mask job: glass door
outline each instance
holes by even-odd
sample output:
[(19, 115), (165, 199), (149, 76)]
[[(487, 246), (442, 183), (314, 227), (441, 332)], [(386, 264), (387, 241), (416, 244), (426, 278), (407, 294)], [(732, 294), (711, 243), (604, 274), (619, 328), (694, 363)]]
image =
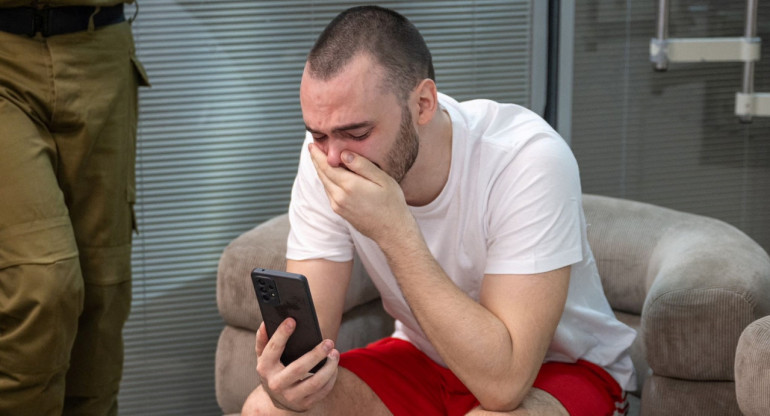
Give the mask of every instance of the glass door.
[[(770, 118), (755, 117), (750, 124), (741, 123), (735, 112), (735, 95), (742, 87), (743, 63), (671, 63), (667, 72), (655, 72), (650, 61), (649, 43), (656, 33), (657, 1), (621, 1), (587, 0), (574, 3), (574, 32), (571, 113), (571, 144), (580, 165), (584, 192), (629, 198), (717, 218), (738, 227), (770, 252), (770, 144)], [(676, 0), (670, 2), (670, 38), (743, 37), (746, 14), (746, 1)], [(762, 57), (770, 57), (770, 2), (759, 2), (758, 35), (762, 40)], [(770, 62), (765, 58), (755, 64), (755, 92), (770, 92)]]

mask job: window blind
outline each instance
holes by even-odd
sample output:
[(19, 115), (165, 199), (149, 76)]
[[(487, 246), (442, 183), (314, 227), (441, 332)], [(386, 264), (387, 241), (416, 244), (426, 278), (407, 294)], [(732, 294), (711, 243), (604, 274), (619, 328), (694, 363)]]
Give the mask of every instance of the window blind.
[[(770, 118), (755, 118), (751, 124), (741, 124), (734, 114), (735, 93), (741, 89), (743, 63), (717, 63), (671, 64), (667, 72), (655, 73), (649, 60), (649, 41), (655, 35), (657, 2), (587, 0), (575, 4), (574, 74), (572, 124), (572, 146), (580, 165), (584, 191), (639, 200), (721, 219), (743, 230), (770, 251), (770, 212), (766, 208), (770, 202)], [(669, 37), (743, 37), (746, 2), (728, 2), (713, 0), (678, 0), (671, 1)], [(762, 39), (762, 57), (770, 56), (770, 2), (759, 4), (758, 34)], [(770, 63), (763, 59), (756, 64), (755, 87), (756, 92), (770, 92)]]
[[(134, 240), (132, 263), (134, 283), (132, 313), (125, 327), (125, 368), (119, 401), (121, 415), (219, 415), (214, 393), (214, 353), (218, 336), (223, 326), (216, 307), (216, 267), (221, 252), (232, 239), (261, 222), (286, 211), (304, 132), (297, 92), (306, 55), (319, 32), (338, 13), (356, 2), (219, 0), (142, 0), (139, 15), (133, 26), (139, 57), (148, 71), (153, 87), (141, 90), (137, 170), (138, 199), (136, 207), (140, 233)], [(533, 25), (533, 1), (383, 1), (378, 4), (401, 11), (419, 27), (433, 53), (439, 89), (459, 99), (484, 98), (535, 106), (543, 102), (537, 54), (544, 54), (532, 34), (542, 29)]]

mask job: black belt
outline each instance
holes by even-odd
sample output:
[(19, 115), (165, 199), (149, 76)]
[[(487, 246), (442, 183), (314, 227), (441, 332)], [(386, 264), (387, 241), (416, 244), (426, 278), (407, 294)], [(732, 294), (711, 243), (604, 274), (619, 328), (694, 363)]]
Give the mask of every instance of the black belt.
[(46, 7), (41, 9), (30, 7), (0, 8), (0, 31), (33, 37), (39, 32), (45, 37), (88, 30), (91, 16), (94, 16), (93, 22), (95, 28), (123, 22), (125, 20), (122, 3), (114, 6), (102, 7), (95, 16), (96, 6), (80, 6)]

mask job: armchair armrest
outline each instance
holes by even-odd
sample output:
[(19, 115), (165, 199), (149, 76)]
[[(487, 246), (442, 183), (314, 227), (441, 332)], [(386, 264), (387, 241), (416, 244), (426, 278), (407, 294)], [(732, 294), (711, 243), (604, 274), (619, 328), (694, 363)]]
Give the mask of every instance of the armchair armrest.
[(739, 340), (735, 360), (735, 373), (736, 393), (739, 406), (745, 416), (757, 416), (770, 414), (770, 363), (770, 315), (759, 319), (750, 324), (743, 332)]
[[(244, 233), (232, 241), (224, 250), (219, 263), (217, 286), (217, 302), (221, 316), (228, 325), (256, 331), (261, 323), (261, 316), (250, 279), (250, 272), (256, 267), (279, 270), (286, 270), (286, 245), (289, 229), (288, 215), (284, 214), (271, 219)], [(354, 262), (351, 280), (346, 296), (344, 309), (346, 313), (356, 307), (377, 299), (379, 295), (360, 262), (356, 256)]]
[[(284, 214), (271, 219), (244, 233), (232, 241), (225, 249), (220, 259), (217, 280), (217, 302), (220, 314), (226, 325), (219, 337), (216, 354), (216, 394), (219, 405), (225, 413), (238, 413), (247, 396), (260, 383), (254, 369), (256, 365), (255, 344), (255, 333), (262, 321), (250, 276), (251, 271), (256, 267), (285, 270), (286, 243), (289, 230), (288, 216)], [(393, 331), (393, 320), (383, 310), (377, 291), (358, 260), (354, 259), (353, 272), (347, 294), (343, 317), (337, 344), (341, 351), (360, 346), (389, 334)]]
[(648, 292), (642, 312), (642, 328), (647, 361), (655, 374), (672, 378), (705, 381), (732, 380), (734, 376), (734, 360), (738, 339), (744, 328), (759, 317), (770, 314), (770, 260), (766, 252), (755, 242), (736, 228), (716, 219), (683, 213), (679, 220), (670, 226), (661, 237), (652, 254), (647, 277)]
[(219, 262), (217, 284), (217, 302), (220, 314), (228, 325), (256, 331), (261, 323), (261, 317), (251, 281), (250, 276), (251, 271), (257, 267), (280, 270), (285, 270), (286, 241), (289, 230), (288, 218), (285, 214), (271, 219), (244, 233), (232, 241), (224, 250)]

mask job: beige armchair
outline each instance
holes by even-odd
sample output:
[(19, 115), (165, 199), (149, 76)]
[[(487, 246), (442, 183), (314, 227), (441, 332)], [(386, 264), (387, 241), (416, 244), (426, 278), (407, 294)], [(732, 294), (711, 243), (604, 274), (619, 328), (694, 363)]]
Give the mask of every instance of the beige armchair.
[[(639, 334), (632, 348), (632, 357), (637, 370), (640, 389), (631, 396), (631, 414), (654, 415), (740, 415), (742, 410), (748, 415), (770, 414), (770, 317), (758, 320), (770, 314), (770, 258), (760, 246), (736, 228), (717, 220), (632, 201), (585, 194), (584, 201), (589, 237), (607, 296), (618, 318), (637, 329)], [(284, 214), (262, 224), (238, 237), (224, 250), (219, 265), (217, 298), (220, 313), (225, 322), (216, 353), (216, 394), (224, 414), (239, 413), (245, 398), (259, 383), (255, 370), (255, 333), (261, 321), (249, 276), (254, 267), (284, 269), (288, 219)], [(383, 310), (376, 291), (357, 261), (348, 295), (338, 345), (342, 351), (388, 335), (394, 326), (392, 320)]]

